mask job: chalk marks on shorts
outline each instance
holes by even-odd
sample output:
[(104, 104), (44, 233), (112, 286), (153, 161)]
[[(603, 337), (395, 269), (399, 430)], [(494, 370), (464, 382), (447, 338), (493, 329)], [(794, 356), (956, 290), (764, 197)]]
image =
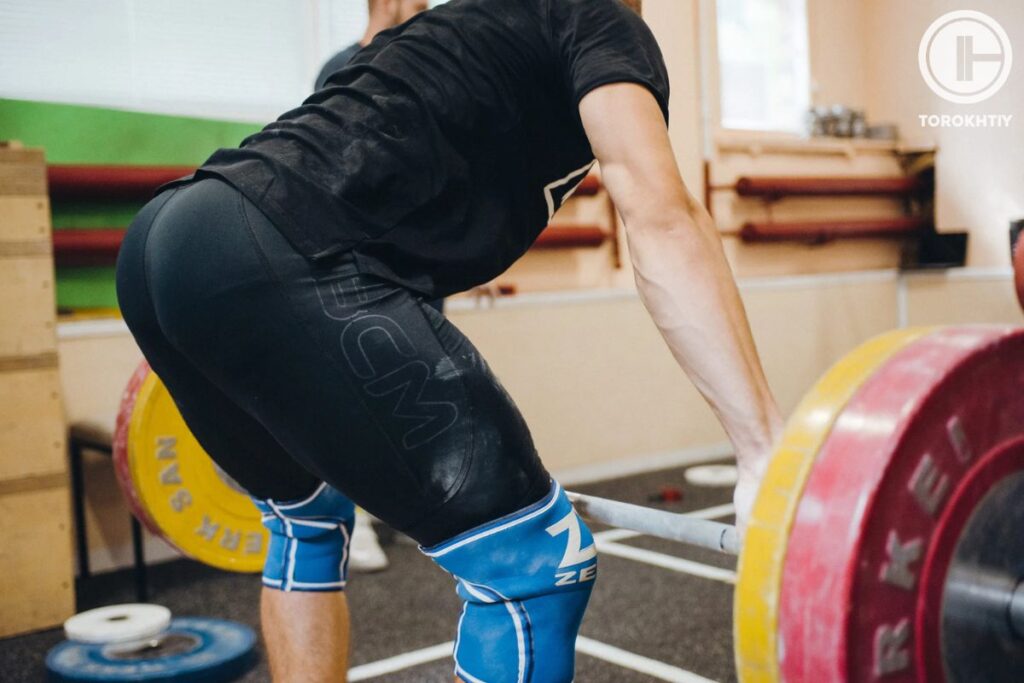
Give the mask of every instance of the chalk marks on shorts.
[(396, 289), (383, 284), (365, 282), (358, 278), (352, 278), (350, 287), (339, 281), (318, 283), (317, 289), (323, 312), (330, 319), (345, 322), (339, 337), (342, 356), (364, 393), (374, 399), (386, 399), (391, 405), (390, 416), (403, 425), (395, 432), (401, 434), (400, 445), (406, 450), (413, 450), (434, 440), (455, 425), (459, 416), (458, 406), (452, 401), (428, 400), (432, 387), (445, 381), (438, 379), (432, 365), (419, 357), (417, 349), (405, 330), (394, 318), (379, 312), (371, 313), (359, 306), (381, 297), (396, 293)]

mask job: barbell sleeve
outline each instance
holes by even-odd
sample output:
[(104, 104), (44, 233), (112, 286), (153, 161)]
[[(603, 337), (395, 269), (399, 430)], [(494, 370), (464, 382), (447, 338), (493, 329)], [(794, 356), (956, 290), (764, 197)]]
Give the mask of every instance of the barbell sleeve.
[(1011, 596), (1009, 608), (1009, 620), (1015, 636), (1019, 639), (1024, 640), (1024, 580), (1015, 587)]
[(684, 514), (674, 513), (567, 491), (568, 497), (582, 517), (589, 520), (661, 538), (733, 555), (738, 555), (739, 545), (735, 526), (697, 518)]
[(954, 566), (947, 577), (944, 589), (942, 608), (943, 619), (952, 621), (977, 630), (993, 630), (1003, 636), (1011, 636), (1019, 641), (1024, 639), (1024, 582), (1016, 577), (981, 567)]

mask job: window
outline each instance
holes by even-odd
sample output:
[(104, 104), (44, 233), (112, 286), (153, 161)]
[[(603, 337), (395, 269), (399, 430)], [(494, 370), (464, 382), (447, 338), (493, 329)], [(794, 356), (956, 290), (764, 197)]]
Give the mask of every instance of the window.
[(805, 115), (810, 105), (810, 86), (806, 0), (717, 0), (717, 34), (721, 123), (722, 128), (735, 129), (796, 132), (802, 130)]
[(367, 0), (181, 0), (158, 2), (151, 0), (0, 0), (0, 97), (81, 104), (173, 114), (264, 122), (297, 105), (312, 91), (314, 78), (326, 59), (362, 36), (367, 22)]

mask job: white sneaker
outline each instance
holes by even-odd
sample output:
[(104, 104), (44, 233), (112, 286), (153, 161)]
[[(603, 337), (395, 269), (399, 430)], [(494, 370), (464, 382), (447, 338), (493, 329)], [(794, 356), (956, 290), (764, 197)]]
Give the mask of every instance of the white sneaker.
[(371, 524), (370, 516), (361, 509), (357, 509), (354, 528), (349, 548), (349, 569), (354, 572), (369, 573), (384, 570), (389, 566), (389, 562), (379, 543), (377, 536)]

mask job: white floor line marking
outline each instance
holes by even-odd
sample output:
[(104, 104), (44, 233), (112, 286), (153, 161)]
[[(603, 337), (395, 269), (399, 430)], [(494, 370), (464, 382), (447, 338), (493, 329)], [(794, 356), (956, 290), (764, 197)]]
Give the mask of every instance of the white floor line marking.
[(716, 683), (712, 680), (674, 666), (627, 651), (583, 636), (578, 636), (576, 644), (576, 651), (604, 661), (654, 677), (660, 680), (676, 683)]
[(685, 513), (685, 515), (702, 519), (714, 519), (731, 515), (735, 513), (735, 507), (733, 503), (728, 503)]
[(594, 540), (599, 543), (606, 542), (614, 542), (638, 537), (644, 535), (639, 532), (626, 529), (616, 528), (593, 533)]
[(401, 654), (382, 660), (354, 667), (349, 670), (348, 681), (352, 682), (361, 681), (392, 673), (423, 664), (451, 657), (454, 649), (454, 641), (449, 641), (441, 644)]
[(644, 549), (613, 542), (597, 540), (597, 546), (599, 554), (624, 558), (648, 564), (654, 566), (702, 578), (720, 581), (729, 584), (735, 584), (736, 578), (735, 571), (712, 566)]

